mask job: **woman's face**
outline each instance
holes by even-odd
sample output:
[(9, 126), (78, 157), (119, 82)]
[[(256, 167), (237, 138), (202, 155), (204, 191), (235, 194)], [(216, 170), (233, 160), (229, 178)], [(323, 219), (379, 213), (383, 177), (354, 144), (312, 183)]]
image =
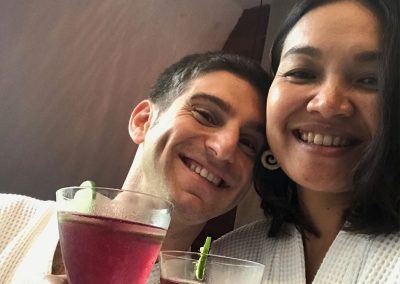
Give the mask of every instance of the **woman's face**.
[(342, 1), (317, 8), (306, 14), (293, 28), (285, 40), (277, 73), (269, 92), (267, 104), (267, 137), (271, 148), (281, 167), (300, 188), (334, 193), (349, 191), (352, 187), (353, 170), (376, 132), (378, 125), (378, 94), (377, 89), (378, 67), (380, 56), (380, 28), (376, 18), (372, 12), (360, 4), (352, 1)]

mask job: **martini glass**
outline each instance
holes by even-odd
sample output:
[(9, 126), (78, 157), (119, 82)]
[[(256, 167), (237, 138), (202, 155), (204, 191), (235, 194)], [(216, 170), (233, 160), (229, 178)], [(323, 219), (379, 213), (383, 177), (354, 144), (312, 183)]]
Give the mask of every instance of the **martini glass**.
[(246, 283), (253, 284), (257, 284), (261, 283), (264, 269), (264, 265), (256, 262), (235, 258), (216, 255), (208, 254), (206, 258), (205, 265), (204, 278), (200, 280), (196, 278), (196, 266), (201, 254), (199, 253), (180, 251), (161, 251), (160, 256), (160, 280), (161, 284), (183, 284), (196, 283), (219, 284), (225, 283), (234, 284), (241, 284)]
[(107, 188), (68, 187), (60, 189), (56, 192), (56, 199), (61, 249), (69, 283), (99, 284), (104, 283), (145, 283), (156, 260), (163, 240), (170, 222), (170, 215), (172, 208), (172, 204), (163, 198), (139, 192)]

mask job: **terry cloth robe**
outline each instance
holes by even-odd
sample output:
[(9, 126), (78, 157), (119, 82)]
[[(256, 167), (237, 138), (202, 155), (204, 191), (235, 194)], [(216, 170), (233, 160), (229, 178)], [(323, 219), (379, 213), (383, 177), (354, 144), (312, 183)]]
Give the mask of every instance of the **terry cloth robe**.
[[(384, 235), (373, 236), (340, 231), (327, 253), (314, 279), (313, 284), (327, 283), (331, 284), (364, 283), (400, 284), (400, 232)], [(253, 223), (227, 234), (212, 244), (212, 253), (255, 261), (265, 265), (263, 283), (272, 284), (276, 283), (295, 284), (306, 284), (303, 242), (301, 234), (292, 225), (288, 225), (287, 236), (278, 238), (268, 238), (267, 234), (270, 224), (268, 220)]]
[(43, 276), (51, 273), (53, 256), (59, 239), (55, 202), (53, 201), (42, 201), (30, 197), (12, 194), (0, 194), (0, 283), (5, 284), (11, 283), (15, 284), (36, 283), (42, 283)]

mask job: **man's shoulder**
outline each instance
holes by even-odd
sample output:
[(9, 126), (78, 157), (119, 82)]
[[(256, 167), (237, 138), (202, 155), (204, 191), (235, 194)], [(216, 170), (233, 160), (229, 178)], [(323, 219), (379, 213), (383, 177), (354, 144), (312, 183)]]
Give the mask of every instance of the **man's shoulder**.
[[(14, 194), (8, 194), (0, 193), (0, 224), (2, 228), (11, 227), (23, 227), (30, 223), (34, 224), (39, 223), (43, 220), (44, 216), (52, 216), (56, 210), (55, 201), (47, 201), (41, 200), (27, 196)], [(16, 229), (11, 230), (16, 232)]]
[(42, 208), (46, 208), (54, 206), (55, 202), (56, 201), (46, 200), (40, 200), (29, 196), (14, 194), (4, 193), (0, 193), (0, 210), (21, 210), (31, 208), (29, 209)]

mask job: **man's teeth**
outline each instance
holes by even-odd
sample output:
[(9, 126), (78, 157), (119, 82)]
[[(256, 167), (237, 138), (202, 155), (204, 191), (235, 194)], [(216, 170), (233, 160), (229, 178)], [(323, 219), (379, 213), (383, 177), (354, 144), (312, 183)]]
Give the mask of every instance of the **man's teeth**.
[(210, 182), (217, 186), (221, 183), (222, 179), (209, 172), (207, 169), (193, 163), (191, 163), (190, 166), (189, 166), (192, 171), (195, 172), (206, 179)]
[(309, 132), (302, 132), (301, 134), (301, 138), (305, 143), (320, 145), (330, 147), (340, 147), (347, 146), (348, 144), (348, 139), (337, 136), (329, 135), (325, 135), (317, 133)]

